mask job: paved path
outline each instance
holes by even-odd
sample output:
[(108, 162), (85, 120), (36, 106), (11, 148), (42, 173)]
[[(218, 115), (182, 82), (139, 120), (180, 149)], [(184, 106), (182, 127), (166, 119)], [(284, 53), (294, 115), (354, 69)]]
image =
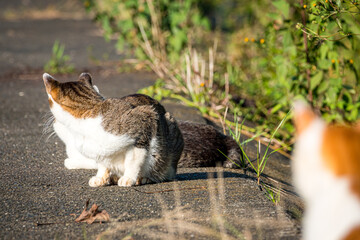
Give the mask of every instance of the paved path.
[[(90, 188), (87, 183), (89, 179), (95, 172), (90, 170), (68, 170), (62, 165), (65, 158), (64, 146), (56, 136), (49, 139), (42, 134), (44, 118), (49, 109), (41, 77), (43, 71), (39, 70), (49, 58), (52, 44), (56, 38), (66, 44), (77, 68), (77, 74), (56, 77), (63, 81), (75, 80), (84, 68), (93, 74), (95, 84), (105, 96), (123, 96), (134, 92), (153, 83), (156, 77), (148, 73), (118, 73), (112, 68), (100, 68), (92, 64), (86, 49), (90, 43), (96, 51), (93, 56), (100, 59), (103, 53), (108, 53), (110, 59), (118, 58), (114, 51), (111, 43), (106, 44), (99, 35), (91, 34), (100, 31), (89, 19), (82, 17), (78, 19), (36, 19), (30, 17), (23, 19), (2, 19), (0, 26), (0, 210), (0, 239), (94, 239), (102, 236), (111, 239), (217, 239), (228, 236), (235, 239), (300, 239), (299, 220), (301, 213), (301, 202), (294, 192), (290, 182), (290, 164), (288, 159), (278, 154), (269, 159), (266, 173), (269, 177), (267, 181), (282, 190), (280, 206), (276, 206), (266, 198), (265, 192), (260, 190), (251, 174), (244, 174), (242, 170), (232, 170), (217, 168), (178, 169), (177, 181), (129, 188), (122, 188), (115, 186), (99, 188)], [(73, 214), (79, 215), (87, 199), (109, 212), (112, 220), (110, 223), (97, 224), (75, 223)], [(164, 106), (179, 119), (206, 122), (194, 110), (172, 102), (166, 102)], [(12, 1), (0, 3), (3, 18), (6, 9), (22, 9)], [(49, 3), (45, 1), (35, 1), (35, 8), (46, 8)], [(249, 145), (246, 150), (250, 155), (254, 156), (256, 147)]]

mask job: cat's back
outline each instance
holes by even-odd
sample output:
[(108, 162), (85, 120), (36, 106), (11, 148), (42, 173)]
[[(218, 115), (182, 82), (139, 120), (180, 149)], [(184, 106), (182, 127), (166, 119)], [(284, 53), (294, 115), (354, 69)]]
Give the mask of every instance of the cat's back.
[(137, 108), (142, 107), (141, 109), (147, 108), (152, 109), (159, 114), (165, 114), (165, 110), (163, 106), (156, 100), (146, 95), (140, 94), (134, 94), (126, 96), (125, 96), (121, 98), (109, 98), (102, 102), (101, 111), (102, 115), (115, 115), (124, 114), (129, 111)]
[(101, 108), (101, 114), (103, 119), (102, 124), (105, 130), (117, 135), (122, 134), (126, 132), (139, 132), (139, 129), (152, 129), (152, 132), (156, 131), (158, 124), (162, 124), (165, 120), (164, 116), (165, 114), (165, 109), (159, 102), (152, 98), (148, 96), (140, 94), (135, 94), (117, 98), (109, 98), (103, 101)]

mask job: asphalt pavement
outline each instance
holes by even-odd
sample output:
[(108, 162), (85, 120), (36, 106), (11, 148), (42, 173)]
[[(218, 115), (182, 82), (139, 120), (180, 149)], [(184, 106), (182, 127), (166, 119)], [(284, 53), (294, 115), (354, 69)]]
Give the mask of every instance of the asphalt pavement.
[[(44, 123), (49, 112), (48, 102), (42, 80), (43, 66), (49, 60), (53, 43), (56, 39), (64, 44), (76, 68), (75, 73), (64, 75), (53, 75), (61, 81), (75, 80), (82, 71), (89, 71), (93, 76), (93, 81), (104, 95), (110, 97), (121, 97), (135, 92), (154, 83), (156, 75), (146, 72), (120, 73), (113, 60), (123, 58), (114, 48), (113, 42), (105, 42), (101, 35), (101, 30), (84, 12), (80, 4), (73, 5), (72, 1), (26, 1), (4, 1), (0, 3), (1, 12), (0, 35), (0, 166), (0, 239), (227, 239), (300, 239), (300, 221), (302, 213), (302, 203), (291, 185), (290, 159), (276, 152), (269, 160), (263, 179), (280, 191), (280, 202), (276, 205), (269, 200), (264, 189), (260, 189), (252, 173), (219, 168), (199, 168), (179, 169), (176, 181), (128, 188), (113, 186), (94, 188), (88, 186), (88, 179), (96, 173), (92, 170), (69, 170), (65, 168), (63, 162), (66, 157), (64, 144), (55, 136), (49, 138), (43, 133)], [(89, 224), (75, 222), (75, 218), (81, 213), (88, 199), (108, 212), (111, 218), (111, 222)], [(195, 110), (172, 101), (165, 101), (163, 105), (179, 119), (207, 123)], [(249, 144), (246, 150), (253, 158), (256, 154), (256, 145)], [(35, 13), (16, 17), (13, 13), (23, 13), (28, 9)], [(61, 15), (48, 11), (57, 7), (58, 3)], [(99, 66), (98, 62), (109, 62)]]

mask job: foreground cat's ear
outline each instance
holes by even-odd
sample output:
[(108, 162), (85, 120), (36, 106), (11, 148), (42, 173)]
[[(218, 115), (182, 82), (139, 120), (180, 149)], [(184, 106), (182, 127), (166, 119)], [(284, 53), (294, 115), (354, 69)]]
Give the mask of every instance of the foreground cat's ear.
[(294, 116), (293, 120), (295, 125), (297, 134), (301, 134), (304, 130), (306, 130), (309, 125), (318, 117), (315, 113), (307, 103), (301, 100), (298, 100), (293, 103), (294, 111)]
[(79, 77), (78, 81), (82, 82), (92, 87), (92, 78), (90, 74), (88, 73), (81, 73)]
[(44, 86), (45, 84), (46, 90), (49, 94), (50, 93), (52, 89), (56, 88), (58, 86), (59, 82), (54, 79), (50, 74), (46, 73), (44, 73), (43, 76)]

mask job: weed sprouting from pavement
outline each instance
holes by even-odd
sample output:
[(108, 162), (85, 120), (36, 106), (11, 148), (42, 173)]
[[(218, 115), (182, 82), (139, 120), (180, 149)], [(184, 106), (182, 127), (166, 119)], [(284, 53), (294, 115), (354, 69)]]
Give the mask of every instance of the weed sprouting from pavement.
[[(276, 204), (280, 201), (280, 190), (276, 193), (270, 188), (265, 186), (265, 184), (261, 183), (261, 176), (265, 168), (267, 162), (270, 156), (281, 149), (281, 148), (276, 149), (270, 152), (269, 151), (271, 143), (280, 127), (283, 125), (290, 113), (290, 110), (281, 121), (273, 133), (267, 144), (264, 154), (261, 157), (261, 144), (260, 139), (258, 142), (256, 160), (251, 160), (248, 155), (244, 150), (244, 146), (249, 142), (254, 140), (258, 136), (254, 136), (242, 142), (240, 140), (242, 129), (244, 123), (244, 119), (240, 125), (236, 112), (234, 115), (234, 124), (235, 122), (234, 130), (228, 125), (229, 132), (231, 137), (236, 141), (243, 154), (243, 158), (241, 159), (239, 164), (233, 159), (231, 159), (225, 154), (219, 150), (225, 157), (231, 161), (240, 168), (245, 170), (249, 168), (256, 174), (257, 183), (261, 188), (261, 186), (265, 189), (267, 194), (267, 198)], [(256, 164), (253, 163), (256, 162)]]
[(262, 184), (262, 185), (266, 192), (266, 194), (265, 194), (268, 199), (276, 205), (280, 202), (281, 194), (280, 195), (281, 189), (279, 188), (280, 189), (275, 189), (269, 186), (267, 186), (264, 184)]
[(70, 73), (74, 71), (74, 67), (73, 65), (69, 63), (70, 59), (70, 55), (64, 55), (65, 47), (62, 43), (61, 45), (57, 39), (54, 43), (52, 50), (52, 54), (50, 60), (45, 64), (44, 69), (47, 72), (51, 72), (52, 74), (61, 73)]

